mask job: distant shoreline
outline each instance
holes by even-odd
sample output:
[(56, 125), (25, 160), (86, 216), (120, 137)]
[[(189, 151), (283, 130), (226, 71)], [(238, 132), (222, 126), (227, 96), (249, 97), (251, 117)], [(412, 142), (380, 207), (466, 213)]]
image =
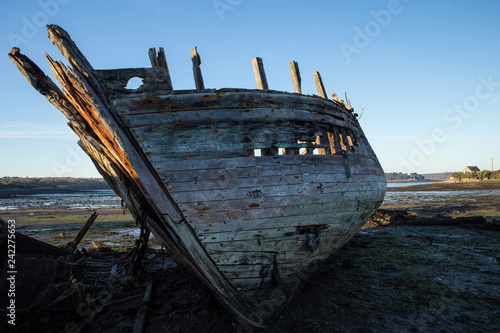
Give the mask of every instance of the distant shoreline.
[(409, 184), (413, 183), (430, 182), (442, 182), (447, 180), (434, 180), (424, 179), (422, 180), (387, 180), (387, 183), (411, 183)]
[(0, 198), (8, 198), (16, 196), (41, 195), (39, 194), (68, 194), (85, 192), (102, 191), (113, 190), (110, 188), (94, 188), (78, 187), (73, 188), (67, 188), (63, 189), (51, 188), (47, 189), (25, 188), (0, 189)]
[(500, 180), (479, 180), (477, 181), (451, 181), (429, 182), (428, 184), (390, 187), (387, 188), (387, 192), (419, 191), (456, 191), (479, 190), (491, 190), (500, 189)]
[(20, 177), (4, 177), (0, 179), (0, 198), (6, 198), (23, 195), (45, 194), (66, 193), (72, 193), (90, 191), (111, 190), (111, 188), (107, 182), (102, 178), (83, 178), (61, 177), (22, 178)]

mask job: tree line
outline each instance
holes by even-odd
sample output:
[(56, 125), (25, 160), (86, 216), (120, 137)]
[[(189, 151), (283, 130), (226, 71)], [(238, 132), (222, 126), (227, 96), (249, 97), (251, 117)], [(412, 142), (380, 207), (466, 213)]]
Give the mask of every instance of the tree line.
[(450, 179), (455, 180), (483, 180), (496, 179), (500, 179), (500, 170), (494, 171), (492, 171), (484, 170), (479, 172), (473, 173), (468, 173), (466, 174), (462, 172), (458, 172), (452, 173)]
[(388, 181), (420, 181), (425, 179), (426, 178), (422, 175), (415, 173), (408, 173), (396, 172), (392, 172), (390, 173), (385, 173), (386, 179)]
[(4, 177), (0, 179), (0, 189), (4, 188), (11, 189), (26, 189), (67, 187), (76, 188), (108, 189), (109, 189), (109, 185), (101, 178), (84, 178), (62, 177), (52, 177), (34, 178), (28, 177), (24, 178), (20, 177)]

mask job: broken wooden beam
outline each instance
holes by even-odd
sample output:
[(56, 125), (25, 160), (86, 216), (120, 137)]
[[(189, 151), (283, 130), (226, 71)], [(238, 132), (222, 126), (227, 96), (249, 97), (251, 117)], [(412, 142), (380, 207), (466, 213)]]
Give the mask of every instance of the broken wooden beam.
[(317, 71), (315, 71), (313, 75), (314, 75), (314, 77), (318, 93), (319, 96), (324, 98), (327, 99), (327, 95), (324, 87), (320, 73)]
[(150, 282), (147, 287), (144, 296), (141, 306), (137, 315), (133, 331), (133, 333), (141, 333), (144, 331), (144, 327), (146, 323), (146, 319), (150, 309), (149, 305), (151, 297), (153, 285), (153, 282)]
[(157, 51), (156, 48), (150, 48), (148, 52), (152, 67), (157, 68), (162, 68), (164, 71), (164, 75), (167, 87), (165, 88), (168, 90), (173, 90), (173, 86), (171, 80), (169, 71), (164, 50), (161, 46)]
[(201, 59), (197, 51), (197, 47), (194, 47), (191, 51), (191, 56), (193, 64), (193, 73), (195, 82), (196, 90), (204, 90), (205, 88), (202, 75), (200, 66), (201, 64)]
[(299, 69), (298, 64), (296, 61), (291, 61), (290, 63), (290, 67), (292, 78), (293, 83), (294, 87), (294, 91), (297, 93), (302, 93), (301, 88), (301, 78)]
[(75, 251), (78, 245), (90, 228), (96, 219), (98, 215), (98, 213), (94, 211), (88, 219), (87, 221), (82, 227), (78, 233), (75, 237), (73, 241), (69, 242), (64, 248), (67, 250), (71, 251)]
[(158, 61), (156, 48), (150, 48), (148, 51), (148, 53), (152, 67), (159, 67), (159, 63)]
[(257, 89), (262, 90), (269, 90), (269, 88), (264, 68), (262, 59), (258, 57), (255, 57), (252, 61), (254, 72), (255, 77), (256, 81)]
[(136, 246), (132, 252), (132, 256), (130, 260), (131, 266), (129, 271), (129, 275), (136, 276), (138, 272), (143, 258), (146, 252), (149, 239), (150, 235), (150, 230), (143, 225), (141, 228), (141, 232), (138, 240), (136, 240)]

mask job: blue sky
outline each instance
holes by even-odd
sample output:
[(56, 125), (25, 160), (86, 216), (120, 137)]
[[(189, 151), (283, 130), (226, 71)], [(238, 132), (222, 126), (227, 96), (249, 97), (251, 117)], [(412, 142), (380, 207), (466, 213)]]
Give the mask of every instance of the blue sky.
[(175, 89), (194, 89), (189, 49), (196, 45), (202, 59), (202, 70), (206, 88), (240, 87), (255, 88), (251, 59), (256, 56), (263, 58), (270, 89), (293, 91), (288, 64), (293, 59), (300, 64), (304, 94), (316, 94), (312, 73), (317, 70), (321, 73), (328, 95), (335, 93), (342, 97), (346, 92), (360, 118), (362, 127), (386, 172), (400, 171), (425, 173), (462, 170), (466, 165), (477, 165), (481, 169), (490, 169), (492, 158), (496, 169), (500, 169), (500, 42), (500, 1), (447, 1), (401, 0), (377, 1), (193, 0), (189, 1), (129, 0), (104, 1), (52, 0), (28, 1), (3, 0), (0, 4), (0, 45), (5, 54), (0, 59), (0, 149), (1, 155), (0, 176), (52, 176), (97, 177), (99, 173), (77, 145), (77, 138), (67, 126), (65, 117), (31, 87), (6, 56), (12, 46), (17, 46), (47, 73), (51, 74), (44, 53), (48, 52), (55, 60), (63, 57), (47, 38), (45, 23), (57, 24), (66, 29), (94, 67), (103, 69), (150, 66), (147, 52), (149, 47), (164, 46)]

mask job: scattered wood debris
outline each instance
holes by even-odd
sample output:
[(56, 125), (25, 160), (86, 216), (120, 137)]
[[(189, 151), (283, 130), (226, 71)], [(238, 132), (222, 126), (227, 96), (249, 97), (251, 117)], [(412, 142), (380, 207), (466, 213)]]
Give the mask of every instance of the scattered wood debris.
[(500, 223), (495, 221), (488, 222), (485, 217), (481, 216), (459, 217), (452, 217), (440, 214), (430, 217), (420, 217), (416, 212), (400, 210), (394, 210), (380, 209), (375, 212), (367, 223), (367, 226), (389, 225), (388, 224), (424, 226), (441, 225), (473, 227), (477, 229), (486, 230), (500, 230)]

